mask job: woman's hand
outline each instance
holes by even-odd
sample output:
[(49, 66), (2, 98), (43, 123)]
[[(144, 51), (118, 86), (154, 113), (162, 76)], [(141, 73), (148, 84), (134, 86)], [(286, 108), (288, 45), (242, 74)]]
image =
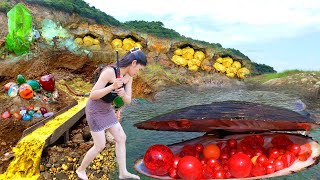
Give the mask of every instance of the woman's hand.
[(123, 97), (127, 94), (126, 93), (124, 89), (125, 88), (120, 88), (115, 90), (118, 95), (118, 96)]
[(116, 78), (112, 85), (115, 90), (116, 90), (122, 87), (124, 83), (123, 84), (123, 79), (121, 78)]

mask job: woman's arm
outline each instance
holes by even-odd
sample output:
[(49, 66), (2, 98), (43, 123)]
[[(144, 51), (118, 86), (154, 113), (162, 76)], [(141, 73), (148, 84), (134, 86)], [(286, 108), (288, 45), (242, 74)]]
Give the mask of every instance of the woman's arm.
[(130, 104), (131, 103), (132, 89), (132, 82), (133, 80), (132, 79), (134, 78), (130, 77), (129, 78), (129, 79), (127, 83), (126, 84), (125, 89), (122, 88), (118, 90), (116, 90), (119, 96), (122, 97), (123, 101), (127, 104)]
[(98, 79), (98, 80), (92, 89), (90, 93), (90, 98), (95, 100), (98, 99), (102, 98), (104, 96), (117, 88), (122, 86), (123, 82), (122, 81), (122, 77), (121, 79), (117, 79), (112, 85), (105, 87), (105, 85), (113, 79), (115, 79), (114, 69), (108, 68), (101, 72), (101, 73)]

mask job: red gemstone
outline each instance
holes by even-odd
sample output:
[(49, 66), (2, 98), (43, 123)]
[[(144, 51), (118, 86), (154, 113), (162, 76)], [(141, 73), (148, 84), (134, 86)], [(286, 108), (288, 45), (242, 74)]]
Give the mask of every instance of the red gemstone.
[(202, 165), (200, 161), (196, 158), (192, 156), (186, 156), (182, 158), (181, 158), (180, 162), (179, 160), (177, 171), (180, 178), (187, 180), (194, 180), (198, 178), (201, 174), (203, 172), (202, 169)]
[(179, 177), (177, 173), (177, 169), (172, 167), (169, 169), (169, 175), (171, 178), (178, 179)]
[(182, 159), (178, 156), (175, 156), (173, 159), (173, 163), (172, 167), (176, 169), (180, 159)]
[(253, 165), (251, 161), (251, 160), (248, 155), (241, 153), (237, 153), (233, 155), (232, 155), (229, 160), (229, 170), (232, 176), (236, 177), (237, 178), (242, 178), (247, 177), (249, 176)]
[(172, 165), (174, 156), (170, 148), (164, 145), (160, 144), (157, 144), (150, 147), (149, 147), (144, 156), (144, 163), (145, 167), (149, 170), (151, 174), (156, 175), (164, 175), (168, 173), (170, 168)]
[(209, 167), (213, 169), (218, 166), (220, 165), (218, 160), (214, 158), (211, 158), (207, 159), (206, 163), (208, 167)]
[(254, 165), (251, 171), (251, 175), (254, 176), (261, 176), (266, 174), (266, 170), (265, 167), (261, 166), (257, 164), (255, 165)]
[(11, 85), (15, 84), (16, 83), (10, 82), (4, 85), (4, 86), (6, 93), (8, 91)]
[(271, 142), (273, 146), (278, 148), (280, 149), (284, 149), (289, 146), (293, 144), (293, 143), (286, 135), (280, 134), (282, 135), (278, 135), (274, 137), (273, 138)]
[(33, 110), (35, 108), (33, 107), (35, 106), (31, 105), (26, 108), (29, 110)]
[(1, 116), (3, 118), (1, 119), (6, 119), (10, 117), (11, 115), (9, 111), (4, 111), (6, 112), (3, 112)]
[(45, 75), (40, 78), (40, 83), (43, 89), (47, 91), (51, 91), (51, 92), (55, 90), (55, 80), (53, 75), (51, 74), (47, 75)]
[(41, 114), (43, 115), (47, 113), (47, 109), (45, 107), (41, 107), (40, 110)]
[(289, 146), (288, 149), (288, 150), (292, 152), (296, 155), (299, 155), (300, 151), (301, 150), (300, 145), (296, 144), (293, 144)]
[(235, 149), (237, 146), (237, 141), (234, 139), (229, 139), (227, 142), (228, 146), (233, 149)]
[(200, 153), (202, 153), (202, 152), (204, 148), (205, 147), (201, 144), (195, 144), (195, 150)]
[(275, 172), (275, 165), (273, 164), (269, 164), (264, 168), (266, 168), (266, 172), (267, 174), (271, 174), (271, 173)]
[(266, 166), (268, 163), (268, 158), (264, 155), (263, 154), (258, 157), (256, 162), (261, 165), (264, 166)]
[(311, 145), (308, 143), (305, 144), (300, 146), (300, 150), (301, 149), (298, 157), (300, 161), (305, 161), (311, 156), (312, 152)]
[(225, 177), (225, 171), (223, 170), (216, 170), (215, 172), (214, 170), (213, 177), (213, 178), (218, 179), (224, 179)]
[(283, 169), (284, 167), (284, 162), (280, 159), (278, 159), (274, 161), (275, 169), (275, 171), (278, 171)]
[(289, 167), (293, 164), (296, 159), (295, 155), (294, 154), (294, 153), (287, 151), (283, 156), (282, 154), (281, 160), (283, 161), (284, 165), (284, 167)]

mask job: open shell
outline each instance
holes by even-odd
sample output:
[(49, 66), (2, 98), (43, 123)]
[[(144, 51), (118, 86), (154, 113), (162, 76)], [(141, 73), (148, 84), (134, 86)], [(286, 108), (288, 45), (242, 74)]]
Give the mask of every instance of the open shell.
[(173, 111), (153, 118), (149, 120), (135, 124), (136, 128), (142, 129), (168, 131), (179, 131), (202, 132), (211, 132), (217, 130), (222, 130), (232, 132), (255, 132), (278, 131), (288, 131), (299, 130), (308, 131), (315, 128), (320, 128), (320, 126), (315, 120), (288, 109), (255, 103), (238, 101), (225, 101), (223, 102), (216, 102), (209, 104), (191, 106)]
[[(274, 172), (274, 173), (262, 176), (243, 178), (241, 179), (257, 179), (273, 177), (286, 175), (301, 171), (311, 167), (319, 162), (320, 152), (320, 144), (311, 138), (307, 136), (300, 135), (294, 134), (286, 134), (287, 137), (293, 142), (297, 144), (302, 145), (308, 143), (310, 144), (312, 149), (312, 153), (310, 157), (305, 161), (300, 161), (297, 159), (290, 167)], [(204, 146), (210, 143), (226, 142), (229, 139), (236, 139), (239, 143), (244, 137), (253, 134), (243, 134), (239, 135), (229, 135), (222, 138), (218, 138), (217, 136), (213, 135), (205, 135), (201, 137), (179, 143), (168, 145), (175, 155), (182, 149), (184, 145), (189, 144), (194, 145), (192, 144), (200, 143), (204, 145)], [(135, 169), (140, 173), (153, 178), (162, 179), (173, 179), (168, 176), (158, 176), (150, 174), (144, 165), (143, 161), (143, 157), (135, 161)], [(270, 147), (272, 138), (280, 134), (268, 133), (262, 133), (258, 135), (264, 136), (264, 143), (265, 141), (264, 147), (266, 148)]]

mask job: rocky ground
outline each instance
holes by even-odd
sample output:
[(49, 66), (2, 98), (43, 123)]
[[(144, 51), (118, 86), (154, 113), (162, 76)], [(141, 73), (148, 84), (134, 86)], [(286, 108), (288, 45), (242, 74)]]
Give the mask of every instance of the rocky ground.
[[(84, 118), (75, 125), (73, 129), (70, 130), (70, 140), (65, 143), (60, 139), (56, 144), (49, 147), (44, 150), (41, 161), (40, 166), (40, 178), (38, 178), (42, 180), (53, 179), (77, 179), (75, 172), (84, 157), (85, 153), (92, 147), (93, 143), (91, 137), (89, 128)], [(109, 174), (115, 172), (116, 167), (114, 147), (114, 142), (108, 142), (105, 149), (101, 152), (89, 166), (87, 170), (88, 177), (93, 180), (97, 180), (100, 179), (105, 180), (109, 179)]]
[[(294, 74), (279, 78), (277, 78), (266, 81), (263, 80), (262, 76), (259, 76), (247, 79), (245, 82), (249, 89), (259, 89), (269, 91), (279, 91), (294, 95), (299, 97), (306, 103), (308, 108), (313, 109), (320, 112), (320, 71), (316, 72), (299, 72)], [(320, 122), (320, 117), (316, 117), (319, 118)]]

